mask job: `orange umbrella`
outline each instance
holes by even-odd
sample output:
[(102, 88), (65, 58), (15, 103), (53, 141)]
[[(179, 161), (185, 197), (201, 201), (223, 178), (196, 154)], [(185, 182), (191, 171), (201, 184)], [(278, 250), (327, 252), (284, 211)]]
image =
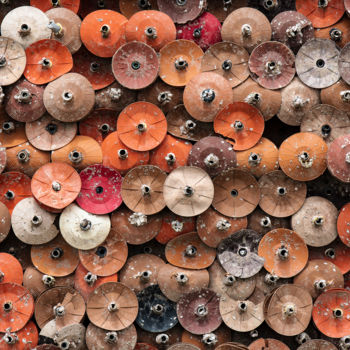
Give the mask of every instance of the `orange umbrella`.
[(73, 60), (69, 49), (57, 41), (52, 39), (44, 39), (31, 44), (26, 50), (27, 64), (24, 73), (23, 73), (27, 80), (35, 84), (45, 84), (54, 80), (71, 70), (73, 66)]
[(16, 121), (8, 116), (3, 109), (0, 109), (0, 143), (1, 147), (10, 148), (26, 142), (27, 138), (25, 132), (25, 124), (20, 122)]
[(80, 4), (80, 0), (30, 0), (30, 5), (34, 7), (38, 8), (44, 12), (45, 12), (53, 8), (62, 7), (66, 8), (76, 13), (78, 12)]
[(338, 234), (342, 242), (346, 245), (350, 247), (350, 203), (346, 203), (341, 209), (337, 220), (337, 228)]
[(135, 102), (126, 107), (120, 114), (117, 123), (117, 130), (119, 138), (125, 145), (134, 150), (139, 151), (146, 151), (156, 148), (164, 140), (167, 130), (167, 123), (163, 112), (156, 106), (147, 102)]
[(228, 105), (219, 112), (215, 118), (214, 123), (214, 131), (233, 140), (234, 142), (234, 150), (245, 150), (250, 148), (257, 144), (263, 134), (264, 128), (264, 119), (258, 109), (251, 105), (245, 102), (235, 102)]
[(85, 17), (82, 23), (80, 32), (82, 41), (87, 49), (96, 56), (101, 57), (112, 57), (116, 50), (125, 43), (125, 27), (128, 19), (116, 11), (108, 10), (98, 10), (93, 12), (92, 12)]
[(163, 12), (151, 10), (137, 12), (131, 16), (126, 26), (125, 34), (127, 42), (136, 41), (144, 42), (158, 51), (166, 44), (176, 39), (176, 28), (171, 18)]
[(32, 179), (31, 186), (33, 192), (33, 196), (41, 203), (49, 207), (56, 209), (63, 209), (76, 199), (81, 189), (81, 180), (79, 174), (70, 165), (63, 163), (48, 163), (37, 170)]
[(322, 28), (330, 26), (340, 20), (343, 15), (345, 11), (344, 2), (343, 0), (334, 0), (330, 1), (326, 0), (296, 0), (296, 7), (297, 11), (301, 13), (310, 19), (312, 23), (315, 28)]
[(157, 0), (119, 0), (119, 5), (121, 13), (128, 18), (129, 18), (136, 13), (140, 11), (147, 10), (158, 10)]
[(279, 151), (279, 163), (282, 170), (285, 174), (295, 180), (302, 181), (309, 181), (315, 179), (323, 174), (327, 167), (327, 160), (326, 162), (328, 146), (322, 138), (312, 133), (300, 133), (297, 133), (287, 138), (281, 145)]
[(30, 178), (26, 175), (20, 172), (7, 172), (0, 175), (0, 201), (4, 203), (7, 207), (11, 213), (18, 202), (25, 198), (30, 197), (32, 194), (30, 186)]
[(10, 254), (6, 253), (0, 253), (0, 284), (3, 283), (11, 283), (22, 284), (23, 280), (23, 272), (22, 267), (20, 263), (15, 257)]

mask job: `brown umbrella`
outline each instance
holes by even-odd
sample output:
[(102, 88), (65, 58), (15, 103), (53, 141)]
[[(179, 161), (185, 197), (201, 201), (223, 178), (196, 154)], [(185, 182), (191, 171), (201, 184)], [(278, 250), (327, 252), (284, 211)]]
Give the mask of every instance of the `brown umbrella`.
[(325, 104), (331, 105), (342, 111), (346, 112), (350, 112), (350, 87), (347, 83), (340, 79), (338, 82), (327, 88), (322, 89), (320, 94), (321, 102)]
[(190, 115), (197, 120), (205, 122), (212, 122), (218, 112), (232, 101), (232, 95), (230, 83), (219, 74), (212, 72), (203, 72), (192, 78), (187, 84), (184, 90), (183, 99), (185, 107)]
[(249, 56), (248, 52), (242, 47), (230, 42), (219, 42), (209, 47), (209, 48), (204, 55), (201, 62), (201, 72), (214, 72), (224, 77), (230, 84), (232, 88), (233, 88), (244, 82), (249, 76), (248, 62)]
[(320, 294), (329, 289), (336, 288), (344, 288), (344, 278), (341, 272), (338, 267), (331, 262), (319, 259), (315, 259), (310, 261), (302, 272), (295, 277), (293, 283), (302, 287), (309, 292), (312, 297), (315, 298)]
[(309, 246), (319, 247), (327, 245), (334, 241), (337, 237), (337, 221), (338, 211), (334, 204), (326, 199), (318, 196), (314, 196), (312, 197), (308, 197), (299, 211), (292, 216), (291, 223), (293, 230), (297, 232)]
[(300, 128), (301, 132), (311, 132), (323, 138), (329, 146), (336, 138), (345, 134), (350, 134), (350, 119), (346, 112), (343, 112), (334, 107), (329, 105), (322, 104), (320, 105), (316, 105), (310, 109), (303, 119)]
[(26, 123), (25, 127), (25, 131), (29, 141), (34, 147), (40, 150), (46, 151), (50, 151), (58, 149), (65, 146), (72, 141), (75, 136), (77, 132), (77, 123), (65, 123), (57, 120), (52, 117), (48, 114), (45, 114), (42, 118), (30, 123)]
[(98, 350), (96, 349), (112, 350), (117, 347), (126, 350), (133, 350), (136, 344), (137, 338), (137, 334), (136, 329), (134, 325), (130, 325), (130, 326), (120, 331), (108, 331), (98, 327), (91, 323), (87, 326), (86, 335), (86, 345), (89, 350)]
[(350, 80), (350, 76), (348, 72), (348, 70), (350, 62), (350, 52), (349, 54), (350, 45), (348, 44), (342, 48), (342, 49), (339, 56), (338, 63), (339, 72), (341, 76), (341, 77), (345, 82), (349, 84)]
[(244, 278), (248, 278), (253, 276), (261, 270), (264, 264), (264, 258), (258, 255), (258, 246), (260, 239), (260, 235), (255, 231), (248, 229), (242, 229), (221, 241), (221, 242), (217, 249), (217, 254), (218, 260), (223, 268), (234, 277)]
[(317, 88), (315, 89), (325, 88), (334, 84), (339, 80), (340, 76), (338, 69), (338, 62), (339, 50), (334, 42), (326, 39), (311, 39), (302, 46), (298, 52), (295, 63), (297, 73), (301, 81), (311, 88)]
[(278, 149), (275, 144), (266, 138), (262, 137), (256, 145), (246, 150), (236, 152), (237, 162), (237, 168), (246, 171), (248, 171), (258, 178), (262, 176), (267, 173), (271, 172), (279, 168), (278, 157)]
[[(320, 28), (315, 31), (315, 37), (319, 38), (323, 38), (327, 39), (332, 40), (336, 43), (338, 47), (342, 48), (349, 42), (350, 36), (350, 24), (349, 17), (345, 16), (341, 19), (336, 23), (335, 23), (331, 26), (324, 28)], [(346, 2), (347, 0), (343, 1)]]
[(211, 205), (214, 194), (214, 186), (208, 174), (200, 168), (187, 166), (189, 167), (179, 167), (171, 172), (166, 179), (164, 183), (164, 199), (167, 206), (171, 211), (178, 215), (189, 217), (198, 215), (205, 211)]
[(215, 190), (213, 202), (213, 207), (222, 214), (231, 217), (243, 217), (251, 213), (257, 206), (260, 200), (260, 192), (258, 183), (253, 175), (241, 170), (233, 169), (219, 175), (215, 177), (213, 181)]
[(95, 95), (91, 84), (85, 77), (77, 73), (66, 73), (59, 78), (48, 84), (44, 92), (44, 103), (47, 110), (55, 119), (65, 122), (73, 122), (82, 119), (90, 113), (95, 103)]
[(209, 333), (217, 329), (222, 322), (222, 320), (219, 309), (220, 296), (210, 289), (204, 288), (198, 291), (193, 291), (182, 296), (182, 297), (177, 304), (177, 315), (180, 323), (184, 329), (194, 334), (202, 334)]
[(266, 213), (275, 217), (287, 217), (292, 215), (298, 211), (302, 206), (306, 198), (307, 190), (306, 184), (292, 179), (287, 176), (280, 170), (276, 170), (262, 176), (259, 180), (259, 184), (261, 192), (261, 198), (259, 205)]
[(251, 78), (248, 78), (246, 81), (236, 87), (232, 89), (233, 97), (233, 102), (243, 101), (257, 108), (261, 113), (266, 121), (270, 119), (277, 114), (281, 107), (281, 100), (282, 102), (281, 93), (279, 90), (273, 90), (267, 89), (261, 86)]
[(168, 133), (179, 138), (194, 141), (198, 141), (204, 137), (212, 135), (214, 132), (212, 123), (208, 123), (199, 121), (192, 118), (186, 110), (184, 105), (180, 104), (171, 109), (166, 116), (167, 120), (168, 128)]
[(207, 288), (209, 284), (209, 274), (206, 269), (200, 270), (192, 270), (180, 268), (169, 264), (166, 264), (160, 268), (157, 279), (158, 284), (162, 292), (166, 297), (172, 301), (177, 302), (186, 294), (203, 288)]
[(35, 306), (35, 319), (39, 327), (42, 328), (50, 321), (55, 319), (56, 329), (58, 330), (68, 325), (79, 323), (85, 315), (85, 303), (83, 297), (76, 291), (72, 288), (68, 287), (55, 287), (44, 292), (37, 298)]
[(250, 297), (253, 293), (255, 289), (256, 283), (255, 277), (247, 278), (243, 279), (237, 278), (232, 275), (224, 270), (216, 259), (213, 264), (209, 268), (209, 273), (210, 279), (209, 288), (214, 291), (223, 298), (238, 300), (245, 300)]
[(268, 325), (275, 331), (282, 335), (289, 336), (294, 336), (304, 331), (307, 327), (311, 319), (312, 307), (312, 299), (309, 293), (304, 289), (295, 285), (286, 284), (278, 288), (267, 301), (265, 319)]
[(211, 177), (215, 176), (224, 171), (226, 171), (236, 166), (236, 157), (235, 153), (231, 144), (227, 142), (221, 137), (210, 136), (202, 139), (194, 144), (189, 154), (187, 163), (191, 166), (199, 167), (205, 170)]
[[(75, 323), (77, 324), (73, 324), (63, 327), (62, 329), (58, 330), (54, 337), (55, 343), (57, 343), (60, 349), (69, 349), (71, 348), (75, 350), (85, 350), (85, 336), (86, 330), (84, 326), (79, 323)], [(52, 350), (54, 349), (49, 349)]]
[(14, 209), (11, 216), (12, 228), (16, 236), (22, 241), (27, 244), (36, 245), (47, 243), (56, 237), (59, 232), (57, 228), (54, 224), (57, 215), (48, 212), (41, 208), (37, 202), (32, 196), (24, 199), (17, 204)]
[[(145, 10), (158, 10), (157, 1), (158, 0), (140, 0), (142, 1), (136, 0), (120, 0), (119, 4), (115, 4), (115, 2), (111, 3), (115, 6), (118, 5), (122, 14), (128, 18), (129, 18), (134, 14), (140, 11)], [(115, 8), (116, 11), (119, 8)]]
[(129, 258), (126, 262), (123, 268), (120, 272), (119, 276), (120, 282), (124, 284), (130, 288), (136, 293), (151, 285), (157, 284), (158, 275), (160, 270), (166, 263), (160, 258), (152, 254), (138, 254)]
[(288, 125), (295, 126), (300, 125), (304, 117), (309, 111), (309, 110), (320, 102), (319, 94), (318, 90), (316, 90), (307, 86), (296, 77), (295, 77), (292, 82), (281, 90), (282, 100), (281, 108), (277, 114), (278, 118), (284, 123)]
[(279, 228), (271, 231), (265, 235), (264, 235), (259, 244), (258, 252), (259, 256), (265, 260), (264, 267), (270, 274), (277, 275), (278, 277), (287, 278), (293, 277), (303, 270), (308, 260), (308, 249), (302, 238), (295, 232), (291, 230), (283, 228)]
[(0, 243), (1, 243), (5, 240), (8, 235), (11, 228), (11, 215), (6, 205), (1, 202), (0, 203), (0, 218), (1, 216), (2, 220), (0, 220)]
[(95, 326), (112, 331), (120, 331), (130, 326), (136, 319), (138, 311), (138, 301), (133, 291), (121, 283), (115, 282), (108, 282), (98, 287), (90, 296), (87, 303), (87, 314), (90, 320)]
[(131, 210), (147, 215), (155, 214), (163, 209), (166, 204), (163, 198), (163, 185), (166, 179), (166, 173), (156, 166), (151, 166), (146, 165), (140, 166), (134, 168), (127, 173), (123, 179), (121, 195), (126, 206)]
[(2, 107), (0, 110), (0, 143), (1, 147), (10, 148), (8, 147), (13, 147), (26, 142), (27, 138), (25, 132), (25, 124), (20, 122), (16, 121), (8, 116)]
[(337, 350), (337, 348), (335, 345), (328, 341), (320, 339), (310, 339), (300, 346), (299, 346), (297, 350)]
[(225, 20), (223, 24), (221, 34), (224, 41), (231, 41), (236, 44), (245, 47), (250, 53), (254, 48), (254, 47), (263, 42), (271, 40), (271, 28), (270, 23), (266, 16), (261, 12), (255, 9), (246, 7), (242, 7), (230, 13)]
[(207, 246), (201, 241), (196, 233), (187, 233), (174, 238), (168, 242), (165, 248), (165, 255), (168, 262), (173, 265), (178, 267), (183, 268), (194, 270), (202, 269), (206, 268), (212, 264), (215, 259), (215, 249), (211, 248)]
[(350, 181), (350, 135), (343, 135), (345, 136), (340, 136), (332, 142), (329, 148), (327, 156), (328, 169), (333, 176), (339, 180), (343, 182), (349, 183)]
[(243, 229), (247, 228), (247, 218), (245, 217), (240, 218), (228, 217), (219, 213), (212, 208), (208, 208), (206, 211), (198, 216), (196, 226), (198, 234), (202, 241), (207, 245), (211, 247), (215, 248), (220, 244), (221, 240), (227, 237), (233, 233)]

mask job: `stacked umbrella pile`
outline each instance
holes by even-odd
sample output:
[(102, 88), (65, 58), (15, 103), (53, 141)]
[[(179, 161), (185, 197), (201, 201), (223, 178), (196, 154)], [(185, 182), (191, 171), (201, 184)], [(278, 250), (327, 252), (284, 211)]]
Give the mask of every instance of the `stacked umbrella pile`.
[(0, 100), (0, 350), (101, 350), (105, 349), (248, 350), (327, 350), (350, 349), (350, 21), (345, 12), (350, 9), (350, 0), (119, 0), (0, 0)]

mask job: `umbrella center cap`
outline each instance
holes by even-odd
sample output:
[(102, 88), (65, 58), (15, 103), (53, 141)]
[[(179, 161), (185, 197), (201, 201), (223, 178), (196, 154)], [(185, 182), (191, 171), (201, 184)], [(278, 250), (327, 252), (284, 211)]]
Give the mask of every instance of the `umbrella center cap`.
[(188, 257), (195, 257), (197, 254), (197, 249), (196, 247), (192, 245), (188, 245), (185, 250), (185, 255)]
[(140, 273), (140, 281), (143, 283), (148, 283), (150, 280), (152, 275), (152, 271), (148, 270), (146, 270)]
[(228, 286), (232, 286), (236, 280), (236, 279), (233, 275), (229, 274), (226, 274), (223, 281), (224, 285)]
[(208, 167), (212, 168), (216, 168), (219, 164), (219, 157), (212, 153), (210, 153), (204, 160), (205, 165)]
[(277, 253), (278, 257), (282, 260), (287, 260), (289, 257), (289, 253), (288, 249), (284, 246), (282, 245), (279, 249), (278, 247)]
[(335, 309), (333, 311), (333, 316), (336, 318), (342, 318), (343, 314), (343, 310), (339, 308)]
[(187, 283), (189, 279), (187, 275), (183, 273), (177, 273), (176, 276), (176, 280), (178, 283), (183, 285)]
[(104, 191), (103, 187), (101, 186), (97, 186), (95, 190), (97, 194), (102, 194)]
[(345, 158), (345, 162), (349, 164), (350, 164), (350, 152), (348, 152), (347, 154), (346, 152)]
[(186, 5), (187, 1), (188, 0), (176, 0), (176, 4), (179, 6), (183, 6)]
[(213, 89), (209, 88), (204, 90), (203, 90), (201, 94), (201, 98), (204, 102), (209, 103), (213, 102), (215, 98), (215, 91)]
[(204, 317), (208, 315), (208, 311), (207, 307), (203, 304), (202, 304), (198, 306), (195, 312), (196, 315), (200, 317)]
[(62, 257), (64, 252), (63, 252), (62, 248), (58, 248), (60, 247), (53, 249), (50, 254), (51, 258), (53, 259), (57, 259), (61, 257)]
[(57, 192), (61, 190), (61, 184), (56, 181), (53, 181), (52, 184), (52, 189)]
[(103, 24), (105, 25), (102, 25), (100, 31), (103, 38), (107, 38), (109, 36), (110, 32), (110, 28), (107, 24)]
[(164, 311), (164, 306), (160, 304), (155, 304), (157, 305), (153, 305), (151, 308), (152, 313), (156, 314), (157, 315), (161, 315)]
[(220, 231), (226, 231), (231, 227), (231, 223), (227, 220), (225, 219), (222, 219), (218, 220), (216, 224), (216, 228)]
[(10, 345), (16, 344), (15, 343), (19, 340), (17, 335), (14, 333), (7, 333), (3, 338), (6, 343)]
[(70, 161), (72, 161), (74, 163), (80, 163), (83, 159), (83, 154), (81, 152), (74, 150), (70, 152), (68, 158), (69, 156)]
[(9, 190), (7, 190), (7, 191), (4, 196), (6, 196), (4, 197), (8, 200), (13, 200), (15, 196), (15, 193), (13, 191)]
[(141, 133), (145, 132), (147, 129), (147, 124), (145, 123), (141, 123), (137, 124), (137, 130)]
[(80, 223), (80, 226), (81, 230), (86, 231), (90, 230), (92, 225), (91, 221), (87, 219), (83, 219)]
[(65, 307), (63, 305), (59, 304), (53, 307), (54, 315), (57, 317), (63, 317), (65, 314)]
[(319, 0), (318, 3), (318, 7), (321, 8), (326, 8), (328, 5), (328, 1), (330, 0)]
[(0, 282), (2, 282), (5, 276), (5, 275), (0, 269)]
[(68, 350), (70, 346), (70, 342), (67, 340), (62, 341), (59, 345), (59, 347), (63, 350)]
[(278, 187), (277, 190), (278, 195), (283, 196), (287, 194), (287, 191), (285, 187)]
[(141, 187), (141, 192), (143, 196), (149, 196), (151, 192), (151, 190), (150, 186), (143, 184)]
[(341, 30), (336, 28), (332, 28), (329, 33), (332, 40), (337, 42), (342, 40), (342, 34), (343, 34)]
[(300, 154), (299, 153), (298, 159), (301, 165), (305, 168), (311, 168), (313, 163), (313, 159), (309, 156), (308, 152), (305, 152), (305, 151)]
[(325, 61), (322, 59), (317, 59), (316, 64), (317, 67), (319, 68), (323, 68), (325, 65)]
[(314, 285), (317, 290), (320, 291), (324, 291), (327, 286), (327, 284), (326, 280), (322, 279), (322, 280), (315, 281)]
[(262, 159), (257, 153), (251, 153), (249, 157), (248, 162), (251, 166), (255, 166), (259, 165)]
[(278, 6), (278, 0), (264, 0), (263, 3), (263, 7), (267, 10), (271, 10)]
[(272, 275), (274, 274), (267, 273), (264, 278), (265, 283), (271, 285), (275, 285), (279, 278), (277, 275)]
[(288, 317), (295, 316), (297, 312), (297, 308), (295, 304), (293, 303), (285, 303), (282, 308), (282, 311), (284, 315)]
[(266, 73), (270, 74), (277, 75), (281, 73), (279, 66), (275, 61), (268, 61), (265, 66), (265, 69)]
[(201, 37), (201, 33), (202, 29), (201, 27), (194, 29), (193, 33), (193, 37), (195, 38), (199, 38)]
[(347, 103), (349, 103), (350, 101), (350, 90), (343, 90), (345, 91), (341, 91), (340, 95), (343, 101)]
[(252, 27), (248, 24), (243, 24), (241, 28), (242, 35), (245, 37), (250, 37), (252, 34)]
[(99, 246), (96, 250), (96, 253), (95, 254), (101, 258), (104, 258), (107, 254), (107, 248), (103, 246)]
[(139, 227), (144, 225), (148, 223), (147, 217), (145, 214), (141, 213), (132, 213), (134, 214), (130, 215), (128, 219), (129, 223), (135, 226)]
[(55, 7), (59, 6), (60, 5), (60, 1), (58, 0), (51, 0), (52, 6)]
[(100, 64), (96, 62), (92, 62), (90, 65), (90, 71), (94, 73), (99, 71), (100, 69)]
[(321, 128), (322, 136), (324, 137), (328, 137), (330, 134), (332, 129), (330, 125), (326, 124), (324, 126), (323, 124)]
[(184, 195), (188, 197), (189, 197), (193, 196), (194, 192), (195, 192), (193, 188), (190, 186), (185, 186), (184, 191)]
[(11, 133), (11, 131), (15, 130), (15, 124), (13, 122), (9, 121), (8, 122), (4, 122), (2, 126), (4, 132), (9, 133)]
[(237, 189), (232, 189), (230, 193), (232, 197), (237, 197), (239, 193)]
[(336, 255), (335, 250), (333, 248), (329, 248), (325, 250), (325, 255), (328, 257), (332, 259), (335, 259)]
[(157, 32), (156, 28), (152, 27), (147, 27), (145, 30), (145, 35), (150, 39), (156, 39), (157, 37)]
[(131, 68), (134, 70), (139, 70), (141, 67), (141, 65), (139, 61), (133, 61), (131, 64)]
[(22, 23), (18, 31), (19, 35), (22, 37), (29, 35), (31, 31), (31, 29), (29, 25), (25, 23)]
[(229, 71), (232, 67), (232, 61), (228, 59), (226, 60), (222, 63), (222, 69), (225, 71)]
[(296, 340), (299, 345), (306, 343), (307, 341), (311, 339), (311, 337), (305, 332), (303, 332), (298, 335), (297, 334)]
[(64, 103), (68, 103), (72, 101), (73, 99), (73, 93), (70, 91), (64, 91), (62, 95), (62, 100), (63, 98)]
[(324, 217), (320, 215), (316, 215), (318, 216), (314, 216), (312, 219), (312, 221), (315, 226), (322, 226), (324, 222)]
[(4, 55), (0, 55), (0, 67), (2, 67), (6, 66), (7, 62), (6, 57)]
[(350, 344), (350, 335), (349, 335), (342, 337), (339, 342), (339, 345), (345, 349), (348, 349)]
[(226, 6), (231, 5), (232, 4), (232, 0), (223, 0), (223, 4)]
[(194, 130), (196, 126), (196, 123), (195, 122), (191, 120), (187, 120), (185, 123), (185, 128), (188, 130)]
[(302, 35), (301, 31), (302, 29), (300, 23), (297, 23), (297, 24), (286, 29), (286, 34), (288, 37), (289, 38), (293, 39), (294, 37), (295, 39), (298, 34)]
[(174, 164), (176, 160), (176, 157), (174, 153), (168, 153), (165, 158), (166, 162), (170, 165)]
[(306, 104), (310, 102), (310, 99), (305, 99), (305, 100), (303, 99), (299, 96), (295, 96), (295, 98), (293, 100), (292, 105), (294, 109), (299, 109), (303, 108)]
[(271, 226), (271, 219), (267, 216), (265, 217), (263, 217), (260, 221), (260, 225), (264, 228), (272, 227)]
[(169, 336), (166, 334), (160, 334), (156, 336), (156, 343), (159, 344), (168, 344), (169, 340)]
[(246, 302), (242, 301), (243, 302), (239, 302), (238, 307), (241, 313), (242, 312), (246, 312), (248, 307)]
[(244, 129), (244, 124), (240, 121), (235, 121), (233, 125), (231, 123), (231, 127), (233, 127), (236, 131), (240, 131)]
[(45, 130), (49, 132), (50, 135), (54, 135), (57, 132), (58, 128), (56, 124), (53, 124), (52, 123), (48, 124), (45, 128)]
[(160, 103), (164, 104), (170, 102), (172, 100), (173, 94), (169, 91), (164, 91), (159, 93), (157, 98)]
[(20, 103), (29, 103), (32, 99), (32, 95), (28, 89), (22, 89), (18, 94), (14, 96), (15, 101), (19, 102)]
[(41, 216), (39, 215), (34, 215), (31, 221), (33, 225), (38, 226), (43, 222), (43, 220)]
[(261, 99), (261, 94), (256, 92), (251, 92), (253, 93), (248, 94), (244, 101), (245, 102), (251, 105), (256, 105), (260, 103)]
[(247, 256), (248, 252), (248, 249), (245, 247), (240, 247), (238, 250), (238, 254), (240, 257), (244, 257)]
[(90, 272), (89, 272), (84, 276), (84, 280), (88, 285), (92, 286), (97, 280), (97, 276), (94, 274)]
[(207, 345), (213, 345), (217, 343), (218, 341), (217, 337), (216, 335), (212, 333), (208, 333), (203, 335), (201, 340), (202, 342), (203, 343)]
[(138, 7), (141, 9), (145, 9), (143, 10), (151, 8), (151, 5), (149, 1), (147, 0), (138, 0)]
[(42, 57), (41, 64), (43, 69), (47, 69), (52, 67), (52, 63), (50, 59), (49, 61), (49, 59), (44, 57), (43, 59)]
[(178, 70), (183, 70), (187, 68), (188, 66), (188, 62), (184, 59), (181, 57), (175, 60), (175, 68)]
[(106, 123), (104, 124), (102, 124), (99, 128), (100, 131), (104, 134), (108, 133), (111, 129), (110, 125)]
[(113, 331), (114, 332), (107, 332), (105, 337), (104, 340), (106, 343), (113, 344), (117, 342), (118, 341), (118, 337), (117, 332)]
[(182, 222), (178, 220), (173, 220), (171, 223), (171, 225), (172, 229), (176, 232), (182, 232), (183, 230), (184, 225), (183, 222)]
[(119, 308), (116, 302), (114, 301), (113, 301), (109, 303), (108, 307), (107, 307), (109, 312), (114, 312), (119, 310)]
[(118, 157), (123, 160), (124, 160), (128, 158), (128, 151), (125, 149), (122, 149), (118, 150)]
[(28, 162), (30, 158), (30, 154), (28, 150), (24, 149), (26, 150), (21, 150), (21, 151), (17, 153), (17, 159), (22, 163)]
[(119, 101), (119, 100), (121, 97), (123, 92), (122, 91), (120, 88), (111, 88), (108, 93), (108, 94), (111, 99), (111, 101), (115, 101), (113, 102)]
[(55, 283), (56, 282), (54, 277), (49, 275), (43, 275), (42, 278), (42, 282), (47, 286), (51, 288), (54, 287)]
[(12, 310), (13, 306), (12, 302), (10, 301), (6, 301), (3, 305), (3, 310), (6, 312), (10, 312)]
[[(54, 20), (50, 20), (48, 25), (47, 26), (54, 34), (56, 38), (60, 38), (63, 37), (64, 31), (62, 25), (59, 23), (55, 23), (55, 21)], [(56, 7), (55, 5), (54, 7)]]

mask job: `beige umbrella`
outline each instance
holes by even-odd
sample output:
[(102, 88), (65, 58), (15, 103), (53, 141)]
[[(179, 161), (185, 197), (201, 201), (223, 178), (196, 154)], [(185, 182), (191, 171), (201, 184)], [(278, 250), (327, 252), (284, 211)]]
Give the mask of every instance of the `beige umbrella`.
[(55, 334), (54, 339), (55, 343), (59, 345), (60, 349), (64, 349), (85, 350), (85, 334), (86, 330), (84, 326), (79, 323), (69, 325), (65, 327), (60, 330)]

